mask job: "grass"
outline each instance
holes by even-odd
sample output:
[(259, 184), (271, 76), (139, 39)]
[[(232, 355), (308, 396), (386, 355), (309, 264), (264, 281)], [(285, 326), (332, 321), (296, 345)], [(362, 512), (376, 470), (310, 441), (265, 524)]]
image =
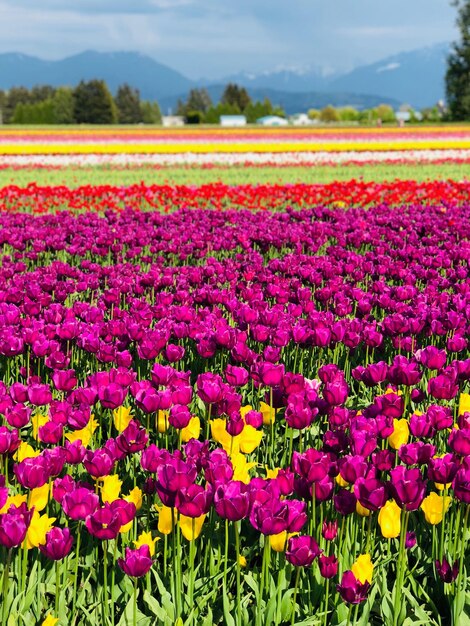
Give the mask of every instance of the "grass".
[(57, 169), (42, 169), (38, 168), (12, 169), (8, 168), (0, 170), (0, 187), (12, 184), (23, 187), (30, 183), (41, 185), (65, 185), (72, 187), (88, 184), (95, 185), (103, 184), (120, 185), (128, 185), (143, 182), (149, 184), (182, 184), (197, 185), (220, 181), (229, 185), (275, 183), (328, 183), (337, 180), (348, 180), (354, 178), (362, 178), (367, 181), (384, 181), (398, 178), (421, 181), (427, 180), (448, 179), (460, 180), (470, 177), (470, 166), (466, 164), (444, 163), (446, 164), (381, 164), (360, 166), (356, 165), (321, 166), (311, 167), (254, 167), (248, 168), (241, 166), (203, 168), (197, 166), (189, 167), (154, 168), (147, 166), (119, 169), (111, 167), (72, 167)]

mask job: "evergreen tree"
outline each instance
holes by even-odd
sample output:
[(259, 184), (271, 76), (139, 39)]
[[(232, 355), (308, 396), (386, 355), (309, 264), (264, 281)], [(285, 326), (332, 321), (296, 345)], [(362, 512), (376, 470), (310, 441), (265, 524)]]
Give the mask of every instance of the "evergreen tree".
[(120, 86), (119, 86), (115, 100), (118, 111), (118, 120), (120, 124), (132, 124), (141, 123), (143, 120), (140, 102), (140, 94), (138, 90), (131, 87), (126, 83)]
[(3, 113), (3, 123), (11, 123), (12, 119), (15, 109), (18, 104), (28, 104), (31, 100), (31, 95), (28, 89), (24, 87), (13, 87), (8, 91), (7, 95)]
[(52, 97), (54, 122), (56, 124), (70, 124), (74, 123), (74, 102), (72, 89), (65, 87), (61, 87), (56, 90), (53, 99)]
[(195, 88), (190, 90), (188, 98), (186, 105), (188, 111), (198, 111), (202, 113), (206, 113), (212, 105), (212, 101), (208, 92), (207, 89), (203, 88), (199, 89)]
[(0, 90), (0, 124), (4, 123), (4, 111), (7, 99), (7, 97), (6, 93), (2, 90)]
[(36, 85), (31, 89), (30, 100), (32, 104), (39, 103), (52, 98), (54, 96), (55, 90), (52, 86), (48, 85)]
[(152, 102), (148, 101), (141, 101), (140, 105), (142, 118), (143, 123), (148, 124), (161, 124), (162, 118), (160, 107), (156, 101)]
[(117, 122), (117, 109), (110, 92), (106, 84), (103, 80), (92, 80), (88, 82), (82, 81), (78, 85), (74, 90), (73, 94), (74, 100), (74, 117), (77, 123), (92, 124), (113, 124)]
[(238, 106), (239, 110), (243, 112), (251, 102), (251, 99), (247, 91), (244, 87), (241, 87), (234, 83), (229, 83), (226, 87), (222, 95), (221, 102), (223, 104), (234, 106)]
[(457, 25), (460, 32), (460, 41), (454, 44), (453, 49), (448, 59), (448, 63), (446, 75), (446, 93), (450, 116), (454, 120), (470, 120), (470, 0), (454, 0), (453, 4), (458, 8), (458, 12)]

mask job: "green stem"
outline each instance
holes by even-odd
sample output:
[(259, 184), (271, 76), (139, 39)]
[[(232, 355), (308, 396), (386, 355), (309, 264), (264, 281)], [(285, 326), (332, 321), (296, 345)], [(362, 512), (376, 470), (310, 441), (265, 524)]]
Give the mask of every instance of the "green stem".
[(240, 581), (241, 577), (240, 554), (240, 542), (239, 535), (238, 522), (234, 522), (235, 536), (236, 562), (236, 582), (237, 614), (237, 626), (241, 626), (241, 586)]
[(299, 583), (301, 568), (297, 566), (296, 570), (296, 574), (294, 590), (293, 599), (293, 604), (291, 618), (291, 626), (294, 626), (295, 622), (296, 604), (298, 587)]
[(395, 586), (395, 593), (393, 605), (394, 605), (394, 611), (393, 626), (398, 626), (398, 621), (402, 608), (401, 603), (402, 593), (402, 589), (404, 581), (404, 576), (406, 561), (406, 555), (405, 544), (408, 522), (409, 516), (409, 512), (404, 510), (402, 513), (402, 517), (400, 537), (399, 552), (397, 566), (397, 578)]
[(12, 552), (10, 548), (7, 553), (7, 557), (6, 562), (4, 566), (3, 577), (3, 599), (2, 622), (2, 626), (6, 626), (8, 617), (8, 597), (9, 579), (9, 575), (11, 562)]
[(59, 567), (59, 563), (57, 560), (55, 563), (55, 577), (56, 581), (55, 590), (55, 616), (57, 617), (59, 613), (59, 609), (60, 589), (60, 582)]
[(104, 603), (103, 610), (103, 614), (104, 624), (108, 624), (108, 602), (109, 604), (108, 595), (108, 591), (107, 576), (108, 572), (107, 561), (107, 542), (106, 539), (103, 543), (104, 558), (103, 569)]
[(328, 622), (328, 618), (329, 598), (329, 583), (330, 581), (328, 577), (326, 580), (325, 594), (325, 598), (324, 619), (324, 626), (327, 626)]
[[(470, 510), (470, 505), (467, 505), (464, 518), (464, 522), (462, 530), (462, 535), (460, 547), (459, 569), (456, 586), (456, 590), (453, 608), (453, 623), (458, 624), (459, 622), (460, 612), (456, 613), (460, 604), (460, 597), (462, 584), (463, 572), (463, 562), (465, 553), (467, 529), (468, 529), (468, 521)], [(464, 594), (466, 585), (464, 582)]]
[[(192, 536), (194, 538), (190, 541), (189, 552), (190, 550), (189, 559), (189, 578), (188, 591), (189, 611), (191, 612), (193, 608), (194, 584), (194, 571), (195, 549), (195, 541), (194, 537), (195, 533), (195, 520), (193, 517), (192, 522)], [(194, 621), (191, 619), (191, 623)]]
[(133, 626), (137, 626), (137, 595), (138, 583), (138, 579), (136, 576), (134, 579), (134, 592), (133, 597), (134, 595), (133, 602)]
[(75, 615), (76, 604), (77, 596), (77, 583), (78, 577), (79, 559), (81, 536), (81, 522), (79, 522), (77, 528), (77, 539), (75, 561), (74, 579), (73, 590), (73, 595), (72, 614), (73, 618)]

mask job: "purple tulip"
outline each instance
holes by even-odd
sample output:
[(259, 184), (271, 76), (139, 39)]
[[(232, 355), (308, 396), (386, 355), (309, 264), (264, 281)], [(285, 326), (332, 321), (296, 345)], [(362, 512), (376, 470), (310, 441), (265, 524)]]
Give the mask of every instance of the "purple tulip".
[(211, 485), (206, 489), (199, 485), (193, 484), (186, 487), (184, 487), (177, 491), (175, 502), (175, 506), (182, 515), (193, 518), (197, 518), (208, 512), (212, 503), (212, 499), (213, 495)]
[(113, 510), (109, 504), (106, 504), (102, 507), (97, 509), (88, 515), (85, 521), (86, 527), (90, 534), (101, 540), (108, 540), (116, 538), (122, 525), (121, 520), (121, 516), (117, 510)]
[(43, 545), (39, 545), (40, 551), (48, 558), (57, 561), (64, 559), (70, 552), (73, 544), (73, 538), (68, 527), (63, 528), (54, 527), (46, 535), (46, 543)]
[(408, 511), (417, 510), (425, 497), (426, 489), (426, 484), (423, 479), (420, 470), (416, 468), (411, 469), (407, 469), (403, 466), (399, 465), (390, 471), (391, 481), (390, 485), (392, 494), (395, 500), (400, 507), (404, 508)]
[(50, 471), (49, 465), (43, 456), (40, 456), (32, 458), (27, 458), (14, 466), (14, 473), (19, 483), (24, 487), (28, 489), (32, 489), (41, 487), (47, 483), (51, 474)]
[(11, 454), (16, 451), (20, 444), (19, 431), (15, 429), (11, 430), (4, 426), (0, 426), (0, 455)]
[(136, 420), (131, 420), (125, 429), (116, 439), (116, 444), (119, 449), (126, 454), (131, 454), (143, 450), (148, 442), (149, 437), (145, 428)]
[(457, 472), (452, 482), (452, 486), (456, 498), (465, 504), (470, 505), (470, 469), (465, 467), (461, 467)]
[(249, 492), (249, 487), (240, 481), (229, 481), (231, 482), (219, 485), (214, 494), (214, 506), (217, 513), (221, 518), (231, 521), (238, 521), (246, 517), (248, 513), (250, 505)]
[(0, 516), (0, 544), (9, 549), (21, 545), (25, 538), (33, 514), (33, 510), (29, 510), (24, 502), (18, 507), (13, 505), (9, 507), (8, 511)]
[(446, 583), (449, 584), (456, 580), (459, 572), (459, 564), (456, 560), (452, 567), (446, 558), (447, 557), (443, 557), (442, 562), (438, 560), (435, 561), (436, 570), (441, 580)]
[(383, 507), (388, 498), (388, 484), (374, 478), (359, 478), (354, 485), (354, 494), (362, 506), (367, 509), (373, 511), (377, 511)]
[(148, 545), (142, 545), (137, 549), (133, 550), (129, 548), (126, 548), (125, 553), (125, 559), (119, 558), (117, 562), (122, 571), (129, 576), (137, 578), (146, 575), (152, 567), (153, 561), (150, 555), (150, 550)]
[(114, 459), (108, 450), (104, 449), (98, 449), (94, 451), (87, 450), (83, 463), (84, 467), (93, 478), (97, 478), (109, 475), (114, 465)]
[(450, 433), (448, 439), (448, 443), (451, 450), (457, 455), (463, 457), (470, 455), (470, 429), (453, 429)]
[(91, 490), (83, 487), (79, 487), (64, 494), (61, 501), (61, 504), (65, 514), (72, 519), (77, 520), (84, 520), (98, 508), (99, 504), (99, 497)]
[(319, 556), (318, 561), (321, 576), (326, 579), (330, 579), (336, 576), (338, 571), (338, 561), (335, 555), (327, 556), (323, 554)]
[(288, 562), (297, 567), (310, 567), (315, 559), (322, 553), (317, 543), (314, 538), (308, 535), (298, 536), (289, 538), (287, 548), (285, 555)]
[(370, 584), (367, 580), (363, 583), (356, 579), (352, 571), (348, 570), (342, 574), (341, 582), (337, 585), (337, 589), (343, 600), (349, 604), (359, 604), (366, 601), (368, 592), (370, 588)]

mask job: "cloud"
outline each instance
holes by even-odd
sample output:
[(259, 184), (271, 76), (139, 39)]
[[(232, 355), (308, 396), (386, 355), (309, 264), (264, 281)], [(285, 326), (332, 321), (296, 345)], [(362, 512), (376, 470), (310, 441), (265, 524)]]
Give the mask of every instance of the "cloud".
[(135, 50), (145, 53), (193, 77), (203, 76), (216, 77), (244, 70), (255, 72), (281, 65), (318, 65), (346, 69), (355, 64), (375, 61), (394, 53), (452, 39), (455, 33), (455, 11), (446, 0), (394, 0), (393, 5), (375, 0), (231, 0), (40, 0), (0, 0), (0, 51), (20, 51), (45, 58), (60, 58), (88, 49), (103, 51)]

